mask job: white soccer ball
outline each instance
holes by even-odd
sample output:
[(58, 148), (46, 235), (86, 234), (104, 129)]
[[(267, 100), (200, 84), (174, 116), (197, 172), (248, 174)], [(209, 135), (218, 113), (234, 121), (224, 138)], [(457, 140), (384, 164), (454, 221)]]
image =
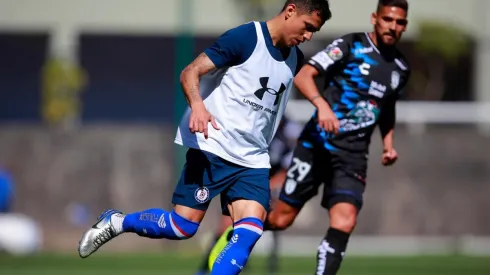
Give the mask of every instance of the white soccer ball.
[(25, 215), (12, 213), (0, 214), (0, 250), (9, 253), (9, 254), (21, 256), (31, 254), (36, 252), (40, 249), (42, 242), (42, 234), (41, 229), (35, 221)]

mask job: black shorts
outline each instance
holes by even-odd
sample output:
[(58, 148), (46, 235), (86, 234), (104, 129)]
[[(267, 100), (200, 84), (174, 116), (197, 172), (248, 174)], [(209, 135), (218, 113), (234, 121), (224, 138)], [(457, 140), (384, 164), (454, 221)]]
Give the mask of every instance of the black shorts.
[(367, 159), (366, 154), (351, 154), (344, 152), (331, 152), (320, 146), (313, 146), (311, 142), (299, 140), (293, 154), (293, 158), (288, 171), (286, 181), (282, 188), (280, 195), (280, 200), (296, 208), (301, 209), (306, 202), (318, 194), (318, 190), (321, 184), (325, 184), (323, 190), (322, 206), (328, 209), (338, 203), (344, 202), (353, 204), (359, 211), (362, 207), (363, 203), (363, 196), (365, 189), (365, 182), (367, 167)]

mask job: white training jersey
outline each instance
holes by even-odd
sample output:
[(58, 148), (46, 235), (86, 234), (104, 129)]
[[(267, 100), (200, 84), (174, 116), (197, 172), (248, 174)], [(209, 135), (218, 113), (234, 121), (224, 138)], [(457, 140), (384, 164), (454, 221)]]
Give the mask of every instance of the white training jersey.
[[(189, 122), (191, 111), (189, 107), (180, 122), (175, 140), (177, 144), (210, 152), (226, 160), (239, 165), (252, 168), (270, 168), (268, 148), (278, 127), (284, 112), (293, 84), (293, 80), (298, 64), (298, 51), (296, 47), (291, 49), (287, 58), (279, 60), (271, 55), (271, 39), (265, 23), (253, 22), (255, 29), (256, 43), (252, 52), (244, 62), (235, 65), (220, 68), (202, 77), (200, 81), (200, 92), (207, 109), (215, 119), (220, 129), (216, 131), (209, 122), (208, 126), (209, 136), (207, 140), (202, 133), (191, 133), (189, 129)], [(247, 36), (239, 39), (246, 40)]]

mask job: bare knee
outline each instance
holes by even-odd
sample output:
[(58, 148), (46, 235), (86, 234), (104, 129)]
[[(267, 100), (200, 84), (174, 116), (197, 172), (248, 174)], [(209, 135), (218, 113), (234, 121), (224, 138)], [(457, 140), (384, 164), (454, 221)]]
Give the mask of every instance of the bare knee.
[(258, 202), (250, 200), (237, 200), (231, 203), (231, 210), (230, 212), (232, 216), (233, 222), (236, 222), (242, 219), (252, 217), (260, 219), (262, 221), (264, 221), (267, 214), (266, 209)]
[(273, 210), (268, 218), (268, 223), (272, 230), (281, 231), (286, 229), (290, 226), (291, 226), (293, 222), (295, 217), (290, 214), (285, 214), (275, 213), (278, 211)]
[(180, 216), (190, 221), (197, 223), (201, 223), (205, 215), (206, 211), (191, 208), (186, 206), (180, 205), (175, 205), (174, 208), (175, 213), (176, 213)]
[(357, 208), (353, 205), (349, 203), (338, 203), (331, 208), (329, 212), (330, 216), (330, 225), (331, 227), (347, 233), (351, 233), (354, 229), (356, 225), (358, 212)]
[(269, 214), (267, 222), (272, 230), (278, 230), (276, 231), (284, 230), (291, 226), (300, 210), (293, 207), (281, 201), (277, 201), (274, 206), (273, 209)]

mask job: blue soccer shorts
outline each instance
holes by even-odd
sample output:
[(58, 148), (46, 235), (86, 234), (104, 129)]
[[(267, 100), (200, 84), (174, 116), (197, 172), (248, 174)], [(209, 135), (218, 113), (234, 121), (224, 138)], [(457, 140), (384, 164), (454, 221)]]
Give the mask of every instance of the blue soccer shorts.
[(249, 168), (238, 165), (223, 159), (209, 152), (191, 148), (187, 152), (185, 165), (178, 183), (173, 194), (172, 203), (177, 205), (181, 205), (200, 210), (207, 210), (212, 199), (219, 194), (221, 195), (221, 204), (223, 215), (229, 215), (227, 205), (234, 201), (241, 199), (256, 201), (262, 205), (269, 212), (270, 200), (269, 168)]

